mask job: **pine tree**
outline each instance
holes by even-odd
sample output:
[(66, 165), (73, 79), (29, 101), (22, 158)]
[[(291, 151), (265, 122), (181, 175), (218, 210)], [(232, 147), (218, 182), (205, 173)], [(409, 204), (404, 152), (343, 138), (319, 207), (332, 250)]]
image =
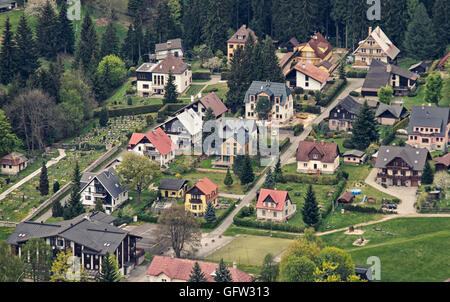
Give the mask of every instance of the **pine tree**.
[(249, 156), (247, 155), (244, 156), (243, 164), (240, 177), (241, 183), (243, 185), (245, 185), (253, 182), (255, 177), (251, 163), (251, 160)]
[(22, 79), (26, 82), (30, 75), (33, 75), (40, 66), (36, 52), (36, 47), (35, 42), (33, 38), (33, 34), (29, 26), (26, 18), (24, 14), (23, 14), (20, 19), (18, 28), (16, 33), (17, 51), (16, 53), (18, 62), (22, 62), (17, 66), (17, 72), (19, 72)]
[(230, 271), (229, 271), (224, 262), (223, 259), (221, 259), (219, 265), (220, 266), (216, 269), (214, 279), (217, 282), (232, 282), (232, 279)]
[(106, 107), (103, 107), (100, 112), (99, 117), (99, 125), (102, 127), (106, 127), (108, 124), (109, 116), (108, 111)]
[(39, 186), (39, 190), (41, 194), (41, 196), (45, 196), (48, 195), (49, 191), (49, 184), (47, 170), (46, 164), (47, 163), (43, 162), (41, 170)]
[(53, 203), (52, 210), (52, 217), (62, 217), (64, 212), (64, 210), (59, 199)]
[(8, 16), (5, 22), (5, 28), (3, 32), (0, 54), (0, 82), (5, 85), (9, 84), (13, 80), (15, 72), (17, 71), (19, 62), (16, 60), (17, 52), (17, 47), (15, 42), (13, 38), (13, 34), (11, 30), (11, 24)]
[(198, 262), (195, 262), (195, 263), (191, 271), (188, 282), (207, 282), (207, 280), (204, 273), (202, 271)]
[(429, 17), (423, 4), (421, 2), (417, 7), (413, 18), (409, 24), (405, 35), (404, 46), (405, 50), (409, 57), (419, 60), (430, 59), (437, 57), (439, 50), (436, 45), (442, 42), (436, 40), (435, 32), (433, 28), (433, 25)]
[(163, 102), (163, 104), (169, 104), (176, 103), (178, 102), (177, 97), (176, 84), (175, 86), (174, 80), (174, 76), (173, 76), (171, 71), (169, 71), (168, 79), (167, 83), (165, 87), (165, 92)]
[(370, 108), (366, 101), (365, 101), (359, 112), (355, 121), (353, 122), (352, 127), (353, 127), (351, 141), (355, 148), (362, 151), (368, 148), (371, 142), (378, 142), (379, 135), (377, 127), (378, 124), (376, 120), (374, 111)]
[(267, 80), (273, 82), (284, 83), (285, 81), (281, 68), (278, 63), (278, 59), (275, 53), (275, 49), (273, 41), (269, 36), (264, 41), (263, 53), (264, 69), (264, 76), (262, 80)]
[(228, 31), (230, 24), (230, 11), (232, 11), (230, 7), (230, 0), (209, 0), (209, 8), (207, 12), (207, 18), (203, 28), (203, 32), (205, 43), (214, 54), (218, 50), (222, 50), (225, 54), (226, 50), (226, 42), (228, 39)]
[(81, 188), (81, 176), (79, 166), (77, 161), (76, 163), (73, 174), (72, 183), (72, 190), (69, 199), (64, 208), (64, 219), (67, 220), (74, 218), (82, 214), (85, 211), (81, 202), (81, 196), (80, 192)]
[(224, 184), (228, 187), (231, 187), (233, 183), (233, 179), (229, 169), (228, 167), (226, 176), (224, 180)]
[(61, 9), (59, 13), (58, 20), (58, 46), (59, 46), (58, 50), (69, 54), (73, 54), (74, 50), (75, 38), (74, 34), (72, 21), (67, 17), (67, 6), (66, 1), (62, 1), (61, 5)]
[(83, 21), (75, 60), (76, 64), (81, 64), (82, 70), (87, 74), (94, 74), (94, 72), (100, 59), (99, 56), (99, 52), (98, 37), (90, 16), (87, 10)]
[(450, 2), (447, 0), (435, 0), (433, 8), (432, 20), (436, 37), (439, 37), (439, 42), (435, 44), (438, 49), (437, 51), (437, 55), (440, 56), (444, 55), (445, 49), (446, 51), (446, 46), (450, 44), (450, 13), (449, 15), (450, 7)]
[(434, 178), (434, 172), (431, 166), (428, 161), (425, 164), (422, 175), (421, 180), (422, 184), (427, 185), (433, 184)]
[(207, 222), (210, 223), (215, 221), (216, 219), (215, 209), (212, 203), (213, 202), (208, 202), (204, 217)]
[(264, 183), (263, 188), (268, 189), (274, 189), (275, 187), (275, 182), (274, 178), (272, 174), (272, 169), (269, 167), (266, 178)]
[(312, 226), (318, 223), (319, 221), (319, 212), (318, 205), (316, 199), (315, 194), (313, 190), (312, 185), (309, 185), (306, 194), (305, 199), (305, 203), (302, 212), (303, 220), (307, 226)]
[(48, 0), (42, 8), (38, 17), (38, 22), (36, 28), (36, 39), (37, 49), (40, 55), (45, 58), (51, 60), (55, 59), (59, 48), (58, 45), (59, 33), (58, 18), (51, 4), (50, 4)]
[(103, 258), (101, 269), (98, 276), (98, 281), (101, 282), (119, 282), (120, 280), (120, 273), (118, 268), (118, 264), (115, 255), (111, 254), (111, 255), (107, 252), (105, 256)]
[(279, 157), (278, 160), (274, 170), (274, 179), (276, 183), (284, 183), (285, 181), (283, 173), (281, 167), (281, 161)]
[(117, 31), (114, 26), (114, 25), (111, 21), (102, 37), (101, 44), (100, 57), (103, 58), (108, 55), (112, 54), (118, 56), (119, 54), (119, 40), (117, 35)]

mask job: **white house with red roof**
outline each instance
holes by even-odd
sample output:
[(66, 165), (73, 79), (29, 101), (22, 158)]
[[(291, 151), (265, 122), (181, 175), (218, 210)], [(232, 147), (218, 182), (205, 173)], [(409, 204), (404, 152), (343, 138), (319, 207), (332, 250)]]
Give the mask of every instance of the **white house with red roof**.
[(157, 128), (157, 129), (151, 132), (145, 134), (139, 133), (133, 133), (128, 145), (127, 150), (134, 152), (138, 154), (147, 156), (149, 159), (158, 163), (162, 166), (168, 166), (169, 163), (174, 160), (175, 156), (175, 151), (176, 147), (170, 138), (161, 128)]
[[(154, 256), (146, 274), (148, 282), (188, 282), (192, 270), (196, 262), (198, 262), (202, 272), (204, 273), (207, 282), (215, 282), (214, 277), (219, 264), (215, 263), (186, 259), (174, 258), (162, 256)], [(231, 274), (232, 282), (253, 282), (253, 277), (250, 275), (238, 269), (234, 266), (228, 268)]]
[(287, 73), (286, 77), (289, 82), (289, 87), (300, 87), (306, 90), (321, 91), (325, 86), (330, 74), (326, 71), (306, 61), (300, 61)]
[(282, 191), (266, 189), (261, 189), (258, 198), (256, 208), (257, 219), (261, 220), (265, 220), (277, 222), (285, 222), (291, 218), (296, 212), (297, 208), (295, 203), (293, 203), (287, 191)]

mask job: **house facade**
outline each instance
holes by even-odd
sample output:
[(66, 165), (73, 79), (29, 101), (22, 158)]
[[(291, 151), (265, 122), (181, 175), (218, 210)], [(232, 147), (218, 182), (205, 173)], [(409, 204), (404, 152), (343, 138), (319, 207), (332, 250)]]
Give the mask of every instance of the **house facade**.
[(197, 114), (204, 120), (207, 109), (211, 108), (216, 118), (217, 119), (221, 119), (228, 110), (227, 108), (220, 98), (213, 92), (212, 92), (192, 102), (175, 113), (177, 114), (185, 111), (192, 110)]
[(27, 158), (22, 154), (17, 152), (13, 152), (7, 155), (6, 155), (0, 159), (1, 170), (1, 174), (8, 175), (16, 175), (18, 174), (27, 167), (29, 162)]
[(161, 167), (166, 166), (172, 161), (174, 160), (175, 156), (176, 146), (169, 137), (161, 128), (157, 128), (156, 130), (146, 134), (138, 133), (133, 133), (128, 145), (127, 150), (142, 155), (147, 156), (150, 160), (160, 164)]
[(336, 143), (322, 142), (301, 141), (298, 146), (296, 159), (297, 161), (297, 173), (316, 174), (334, 174), (340, 166), (340, 153), (338, 145)]
[(408, 129), (408, 139), (407, 144), (416, 147), (428, 148), (430, 151), (437, 150), (443, 150), (449, 145), (450, 129), (450, 109), (447, 107), (428, 107), (424, 105), (420, 106), (413, 106), (411, 109), (411, 114)]
[(228, 62), (230, 62), (233, 57), (235, 51), (239, 48), (243, 48), (250, 34), (251, 35), (252, 35), (256, 43), (257, 37), (253, 31), (244, 24), (239, 28), (227, 42), (227, 54)]
[(299, 61), (286, 75), (286, 79), (289, 84), (290, 88), (300, 87), (305, 90), (316, 91), (321, 91), (325, 86), (330, 75), (328, 72), (305, 61)]
[(427, 160), (431, 159), (429, 152), (426, 148), (415, 148), (408, 146), (404, 147), (392, 146), (381, 146), (378, 152), (375, 167), (377, 170), (377, 183), (390, 186), (416, 187), (421, 185), (421, 178), (424, 167)]
[(112, 225), (115, 219), (114, 217), (100, 212), (90, 212), (81, 215), (71, 220), (51, 223), (41, 223), (29, 221), (20, 222), (6, 241), (13, 249), (16, 255), (22, 257), (23, 253), (23, 246), (29, 239), (36, 238), (42, 238), (48, 245), (52, 247), (54, 258), (60, 251), (65, 251), (69, 248), (73, 252), (73, 256), (78, 258), (81, 266), (90, 276), (95, 277), (101, 269), (106, 253), (116, 256), (120, 272), (124, 275), (128, 275), (135, 266), (140, 264), (141, 260), (140, 253), (136, 247), (136, 242), (143, 238), (123, 230)]
[(128, 200), (128, 191), (121, 186), (119, 177), (118, 176), (112, 167), (97, 174), (88, 172), (83, 174), (81, 178), (81, 201), (84, 206), (90, 208), (94, 208), (97, 201), (101, 200), (106, 213), (110, 214), (125, 201)]
[(358, 48), (354, 51), (355, 61), (354, 68), (363, 68), (367, 69), (371, 65), (373, 61), (380, 61), (386, 63), (395, 63), (398, 55), (400, 51), (391, 41), (381, 29), (379, 26), (372, 30), (372, 27), (369, 27), (369, 32), (368, 37), (364, 40), (359, 42)]
[(207, 208), (208, 203), (212, 203), (215, 207), (217, 204), (218, 193), (219, 194), (217, 185), (212, 182), (209, 178), (206, 177), (201, 180), (197, 182), (194, 186), (186, 191), (185, 198), (185, 210), (190, 212), (197, 216), (203, 216)]
[(155, 48), (156, 58), (158, 61), (163, 60), (169, 55), (171, 55), (178, 58), (183, 58), (184, 56), (184, 52), (182, 44), (182, 39), (177, 38), (179, 39), (174, 39), (170, 40), (166, 41), (168, 42), (155, 44)]
[(158, 189), (161, 193), (162, 198), (183, 198), (188, 186), (188, 181), (183, 179), (174, 179), (164, 178), (158, 188)]
[(172, 55), (168, 54), (165, 59), (155, 64), (153, 63), (144, 63), (136, 70), (137, 78), (137, 94), (141, 97), (148, 97), (154, 95), (164, 95), (165, 91), (165, 87), (169, 78), (169, 73), (171, 73), (174, 79), (174, 83), (176, 86), (176, 90), (178, 94), (183, 94), (190, 86), (192, 82), (192, 72), (189, 65), (179, 58)]
[(388, 105), (381, 103), (380, 104), (375, 114), (375, 116), (379, 124), (387, 126), (392, 126), (396, 123), (408, 117), (409, 113), (407, 109), (401, 105)]
[(256, 208), (257, 219), (262, 220), (277, 222), (285, 222), (289, 220), (296, 212), (297, 208), (295, 203), (293, 203), (287, 191), (282, 191), (265, 189), (261, 189), (259, 193)]
[(352, 123), (355, 121), (360, 109), (362, 105), (353, 97), (349, 95), (339, 102), (330, 112), (328, 119), (329, 126), (330, 130), (337, 131), (351, 131), (352, 127)]
[(345, 164), (359, 165), (364, 164), (367, 159), (367, 155), (363, 152), (358, 150), (348, 150), (350, 151), (346, 151), (343, 155), (344, 163)]
[(253, 81), (245, 96), (245, 115), (246, 119), (258, 120), (258, 114), (256, 110), (257, 104), (260, 100), (265, 99), (269, 101), (272, 107), (271, 111), (269, 113), (269, 121), (276, 121), (280, 123), (287, 123), (293, 118), (294, 114), (293, 96), (288, 86), (284, 83)]
[[(154, 256), (146, 274), (148, 282), (189, 282), (191, 272), (196, 262), (199, 264), (201, 270), (204, 274), (207, 282), (214, 282), (215, 272), (220, 264), (210, 262), (190, 260), (191, 259), (184, 259), (161, 256)], [(231, 276), (232, 282), (253, 282), (253, 277), (237, 269), (235, 265), (232, 267), (228, 268)]]

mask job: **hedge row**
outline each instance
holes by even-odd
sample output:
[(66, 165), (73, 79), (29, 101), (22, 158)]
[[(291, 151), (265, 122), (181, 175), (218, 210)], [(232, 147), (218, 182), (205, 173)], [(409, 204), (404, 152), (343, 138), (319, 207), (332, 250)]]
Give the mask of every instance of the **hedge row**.
[(347, 183), (346, 179), (343, 179), (337, 184), (336, 189), (332, 196), (328, 199), (327, 203), (327, 207), (325, 211), (325, 212), (322, 213), (322, 219), (326, 218), (331, 212), (332, 210), (332, 206), (333, 202), (337, 200), (340, 196), (344, 190), (347, 184)]
[(323, 176), (325, 175), (317, 176), (318, 175), (312, 176), (304, 174), (285, 174), (284, 176), (286, 180), (286, 181), (291, 182), (302, 183), (306, 184), (327, 185), (335, 185), (339, 183), (339, 179), (335, 176)]
[(367, 71), (363, 70), (359, 71), (353, 70), (346, 72), (346, 77), (349, 78), (365, 78), (367, 74)]
[(385, 213), (383, 210), (374, 208), (375, 207), (364, 207), (357, 205), (344, 205), (343, 208), (347, 211), (359, 212), (364, 213), (384, 214)]
[[(108, 112), (109, 117), (117, 117), (121, 116), (138, 115), (152, 113), (154, 113), (161, 109), (164, 106), (161, 104), (153, 104), (149, 105), (145, 105), (139, 106), (129, 107), (114, 109), (109, 109)], [(94, 117), (98, 117), (100, 111), (95, 111), (94, 113)]]
[(290, 138), (288, 136), (287, 138), (280, 142), (279, 145), (279, 152), (281, 153), (285, 151), (289, 146), (290, 142)]
[(211, 78), (211, 74), (206, 72), (193, 72), (192, 75), (192, 79), (195, 80), (210, 80)]
[(232, 202), (227, 210), (213, 222), (210, 223), (206, 222), (207, 221), (201, 223), (200, 227), (202, 228), (206, 228), (213, 229), (217, 227), (236, 207), (236, 203), (234, 202)]
[(327, 107), (333, 100), (338, 94), (341, 90), (346, 84), (346, 80), (344, 79), (339, 79), (337, 80), (336, 80), (334, 84), (333, 84), (322, 94), (322, 98), (319, 105), (323, 107)]

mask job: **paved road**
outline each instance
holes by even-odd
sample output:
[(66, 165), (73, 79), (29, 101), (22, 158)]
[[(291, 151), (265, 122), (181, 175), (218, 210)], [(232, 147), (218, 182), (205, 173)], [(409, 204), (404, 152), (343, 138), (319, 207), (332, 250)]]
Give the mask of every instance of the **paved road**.
[[(39, 174), (40, 174), (42, 168), (40, 168), (35, 171), (29, 175), (18, 182), (10, 188), (4, 192), (0, 194), (0, 200), (3, 200), (8, 195), (15, 190), (33, 178)], [(58, 149), (59, 152), (59, 156), (55, 158), (50, 160), (46, 163), (46, 167), (48, 168), (52, 166), (57, 163), (66, 156), (65, 150), (63, 149)]]

